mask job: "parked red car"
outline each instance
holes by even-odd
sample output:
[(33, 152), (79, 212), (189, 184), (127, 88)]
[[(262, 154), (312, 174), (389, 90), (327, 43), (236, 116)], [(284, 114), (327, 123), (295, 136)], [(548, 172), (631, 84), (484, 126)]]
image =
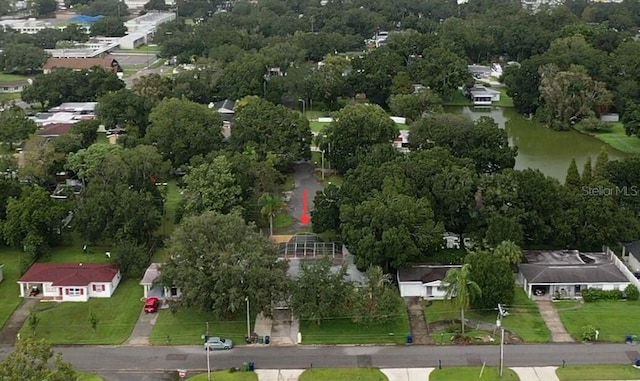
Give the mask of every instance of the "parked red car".
[(159, 307), (159, 299), (156, 297), (149, 297), (146, 301), (144, 307), (144, 312), (147, 313), (156, 313)]

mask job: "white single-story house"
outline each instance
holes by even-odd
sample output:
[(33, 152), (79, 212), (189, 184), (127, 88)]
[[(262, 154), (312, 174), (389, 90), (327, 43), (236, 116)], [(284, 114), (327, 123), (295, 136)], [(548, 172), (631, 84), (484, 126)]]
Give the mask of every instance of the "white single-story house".
[(145, 272), (143, 278), (139, 285), (143, 286), (144, 296), (145, 299), (149, 297), (156, 297), (160, 299), (176, 299), (181, 297), (181, 290), (176, 287), (168, 287), (155, 283), (160, 274), (161, 266), (164, 264), (158, 263), (152, 263)]
[(417, 265), (410, 268), (397, 270), (397, 276), (401, 297), (420, 297), (424, 299), (432, 299), (441, 300), (445, 298), (446, 290), (446, 286), (443, 281), (448, 271), (453, 268), (461, 268), (461, 265)]
[(605, 290), (624, 290), (632, 281), (633, 275), (617, 257), (608, 248), (606, 252), (580, 252), (576, 250), (536, 251), (524, 251), (525, 262), (519, 265), (518, 279), (529, 297), (560, 298), (573, 298), (580, 297), (583, 289), (594, 288)]
[(499, 102), (501, 94), (499, 91), (491, 89), (481, 85), (475, 85), (466, 91), (473, 102), (474, 106), (490, 106), (494, 102)]
[(92, 263), (87, 264), (79, 263), (35, 263), (18, 281), (21, 297), (37, 297), (45, 300), (87, 302), (91, 297), (100, 298), (108, 298), (112, 296), (121, 279), (121, 274), (117, 265)]

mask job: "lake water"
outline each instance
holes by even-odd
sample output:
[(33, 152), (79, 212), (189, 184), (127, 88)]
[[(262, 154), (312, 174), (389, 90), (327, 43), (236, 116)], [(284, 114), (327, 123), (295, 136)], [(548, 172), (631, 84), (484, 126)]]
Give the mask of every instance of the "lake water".
[(575, 157), (579, 171), (590, 156), (594, 165), (602, 146), (605, 146), (611, 160), (625, 158), (627, 154), (614, 149), (597, 139), (575, 131), (557, 131), (547, 128), (539, 123), (531, 121), (519, 114), (512, 108), (501, 108), (445, 107), (447, 112), (466, 115), (475, 120), (483, 116), (492, 117), (498, 124), (500, 128), (506, 129), (510, 144), (518, 147), (518, 153), (515, 166), (516, 170), (529, 168), (538, 169), (545, 174), (564, 182), (570, 162)]

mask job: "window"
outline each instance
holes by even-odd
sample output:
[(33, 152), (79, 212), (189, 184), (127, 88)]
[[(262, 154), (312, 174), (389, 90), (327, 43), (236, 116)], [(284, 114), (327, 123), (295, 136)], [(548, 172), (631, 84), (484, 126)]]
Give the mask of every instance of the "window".
[(100, 285), (98, 285), (94, 284), (93, 286), (92, 284), (92, 290), (95, 292), (102, 292), (106, 290), (106, 286), (104, 284)]
[(67, 291), (67, 295), (74, 296), (78, 296), (83, 295), (83, 289), (79, 288), (68, 288)]

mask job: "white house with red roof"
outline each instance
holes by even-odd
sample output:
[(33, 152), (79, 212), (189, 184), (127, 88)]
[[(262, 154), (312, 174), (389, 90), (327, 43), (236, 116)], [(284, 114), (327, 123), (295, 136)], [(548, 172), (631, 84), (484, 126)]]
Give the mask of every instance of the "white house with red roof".
[(87, 302), (91, 297), (100, 298), (108, 298), (112, 296), (121, 279), (121, 274), (119, 268), (113, 264), (81, 263), (35, 263), (18, 281), (21, 297), (38, 297), (46, 300)]

